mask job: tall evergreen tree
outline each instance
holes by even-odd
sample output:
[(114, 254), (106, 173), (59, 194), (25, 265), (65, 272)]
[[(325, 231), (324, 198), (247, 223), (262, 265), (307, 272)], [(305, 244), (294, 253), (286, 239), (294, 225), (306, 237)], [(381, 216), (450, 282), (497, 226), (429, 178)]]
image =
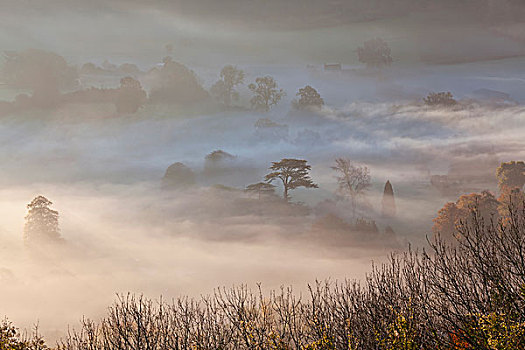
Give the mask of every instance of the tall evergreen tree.
[(26, 242), (49, 241), (60, 240), (59, 220), (59, 213), (56, 211), (49, 208), (53, 203), (43, 196), (37, 196), (27, 206), (28, 212), (24, 229), (24, 239)]
[(382, 212), (383, 216), (388, 217), (394, 217), (396, 214), (396, 207), (394, 195), (393, 188), (389, 180), (388, 179), (385, 185), (383, 197), (382, 202)]

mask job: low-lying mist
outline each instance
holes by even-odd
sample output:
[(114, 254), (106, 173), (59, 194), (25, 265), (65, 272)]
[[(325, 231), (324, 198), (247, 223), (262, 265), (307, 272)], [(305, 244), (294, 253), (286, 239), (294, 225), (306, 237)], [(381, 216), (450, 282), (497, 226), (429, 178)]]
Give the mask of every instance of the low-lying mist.
[[(517, 29), (514, 16), (497, 11), (499, 20), (480, 20), (475, 13), (465, 22), (449, 19), (456, 26), (433, 33), (444, 24), (434, 21), (418, 36), (411, 32), (427, 19), (447, 13), (418, 8), (405, 19), (386, 2), (363, 18), (341, 20), (339, 1), (325, 5), (311, 0), (303, 10), (310, 22), (260, 29), (260, 19), (252, 13), (199, 14), (206, 1), (159, 13), (159, 8), (112, 1), (99, 13), (100, 2), (82, 7), (86, 13), (63, 9), (73, 17), (50, 24), (50, 12), (24, 11), (26, 5), (12, 6), (13, 17), (0, 13), (6, 19), (0, 39), (8, 48), (0, 62), (4, 67), (0, 79), (0, 314), (26, 330), (36, 323), (50, 344), (85, 316), (99, 320), (118, 293), (137, 293), (152, 299), (207, 295), (219, 286), (261, 285), (265, 291), (291, 285), (300, 294), (315, 280), (363, 280), (371, 265), (385, 261), (391, 252), (424, 247), (432, 233), (433, 221), (439, 210), (462, 195), (488, 190), (498, 195), (497, 167), (503, 162), (525, 159), (525, 80), (519, 32), (510, 38), (507, 25)], [(37, 243), (28, 242), (25, 226), (31, 219), (29, 202), (42, 194), (59, 214), (59, 240)], [(270, 176), (272, 164), (289, 159), (303, 161), (312, 183), (302, 180), (297, 188), (289, 187), (290, 201), (278, 176)], [(361, 43), (366, 39), (393, 54), (383, 68), (357, 58)], [(361, 176), (362, 188), (341, 191), (341, 163)], [(275, 84), (278, 101), (253, 101), (261, 78)], [(224, 99), (222, 67), (236, 71), (243, 79)], [(301, 90), (309, 88), (317, 104), (300, 106)], [(233, 19), (219, 31), (208, 17)], [(83, 19), (67, 33), (52, 34), (77, 18)], [(32, 28), (22, 26), (17, 18), (36, 19)], [(433, 94), (446, 97), (444, 105), (427, 100)], [(84, 14), (98, 12), (92, 22)], [(468, 46), (461, 37), (458, 33), (468, 34)], [(85, 40), (71, 38), (81, 31)], [(324, 13), (329, 23), (318, 24)], [(507, 9), (522, 8), (509, 2)], [(183, 22), (173, 20), (189, 13)], [(271, 14), (275, 10), (258, 4)]]
[[(299, 289), (305, 287), (304, 282), (320, 278), (343, 279), (347, 276), (361, 277), (373, 257), (386, 253), (384, 249), (365, 251), (347, 246), (343, 248), (333, 244), (321, 244), (310, 235), (309, 216), (301, 215), (258, 216), (256, 202), (253, 214), (237, 214), (230, 194), (218, 193), (212, 189), (164, 194), (148, 185), (105, 185), (98, 187), (87, 185), (68, 185), (60, 186), (45, 184), (40, 186), (12, 187), (8, 190), (3, 190), (0, 205), (4, 219), (1, 226), (1, 299), (10, 302), (2, 303), (2, 313), (8, 316), (20, 326), (30, 328), (32, 324), (39, 323), (41, 332), (52, 339), (62, 335), (68, 324), (73, 325), (84, 315), (95, 318), (101, 315), (117, 293), (136, 292), (155, 298), (161, 295), (168, 298), (184, 295), (198, 296), (220, 286), (263, 283), (265, 288), (277, 288), (281, 285), (295, 284)], [(65, 239), (61, 244), (28, 248), (22, 244), (21, 236), (25, 212), (25, 199), (42, 192), (53, 199), (60, 214), (61, 235)]]

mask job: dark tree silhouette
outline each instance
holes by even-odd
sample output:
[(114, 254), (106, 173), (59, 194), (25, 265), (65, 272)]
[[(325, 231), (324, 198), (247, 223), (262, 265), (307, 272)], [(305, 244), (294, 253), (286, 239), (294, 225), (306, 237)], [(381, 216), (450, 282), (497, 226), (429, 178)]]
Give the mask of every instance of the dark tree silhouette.
[(215, 150), (205, 156), (205, 168), (210, 168), (221, 167), (231, 163), (231, 162), (235, 161), (237, 157), (236, 156), (222, 150)]
[(25, 217), (26, 221), (24, 229), (24, 240), (27, 242), (55, 241), (60, 239), (59, 220), (59, 213), (56, 211), (49, 208), (53, 203), (43, 196), (37, 196), (27, 205), (28, 213)]
[(238, 101), (239, 96), (238, 92), (234, 90), (236, 86), (244, 83), (244, 78), (245, 76), (244, 71), (237, 68), (231, 65), (228, 65), (221, 69), (220, 76), (220, 80), (215, 83), (211, 88), (211, 94), (224, 103), (227, 107), (231, 107), (232, 101)]
[(253, 193), (258, 195), (258, 199), (261, 199), (261, 196), (267, 195), (266, 196), (275, 194), (275, 186), (270, 183), (263, 182), (259, 182), (259, 183), (252, 184), (247, 186), (245, 190), (245, 191), (249, 193)]
[(457, 104), (457, 102), (454, 98), (451, 92), (439, 92), (437, 93), (431, 93), (425, 98), (424, 99), (425, 104), (431, 106), (452, 106)]
[(115, 103), (118, 113), (133, 113), (137, 112), (140, 107), (146, 102), (147, 98), (146, 92), (143, 89), (139, 81), (131, 77), (125, 77), (120, 80), (120, 87), (118, 90)]
[(476, 208), (478, 216), (488, 223), (492, 220), (497, 220), (498, 216), (498, 208), (500, 204), (493, 194), (484, 190), (481, 194), (473, 193), (460, 196), (456, 202), (450, 202), (445, 204), (443, 208), (438, 211), (437, 217), (433, 219), (434, 224), (432, 230), (435, 235), (439, 233), (443, 239), (449, 242), (453, 241), (459, 237), (452, 237), (456, 230), (458, 224), (465, 223), (470, 217), (472, 208)]
[(253, 109), (261, 111), (268, 112), (272, 106), (277, 104), (286, 94), (283, 89), (279, 89), (278, 86), (273, 77), (269, 76), (255, 78), (256, 82), (249, 85), (248, 88), (255, 94), (250, 101)]
[(38, 106), (50, 106), (56, 104), (59, 98), (60, 90), (75, 87), (78, 83), (78, 75), (76, 69), (68, 64), (64, 58), (54, 53), (41, 50), (31, 49), (25, 51), (15, 52), (8, 52), (4, 53), (4, 62), (2, 72), (3, 81), (9, 86), (16, 88), (28, 89), (32, 91), (33, 95), (33, 103)]
[(500, 191), (504, 191), (506, 189), (523, 188), (525, 181), (525, 163), (522, 161), (512, 161), (503, 163), (496, 169), (496, 175), (498, 179), (498, 184)]
[(308, 85), (303, 88), (299, 89), (299, 92), (295, 95), (300, 97), (298, 101), (294, 101), (294, 106), (299, 109), (305, 109), (313, 107), (317, 107), (318, 108), (324, 105), (324, 101), (321, 97), (319, 93), (311, 86)]
[(337, 158), (335, 161), (337, 165), (330, 167), (339, 174), (336, 178), (338, 183), (338, 192), (344, 196), (350, 197), (352, 206), (352, 212), (354, 219), (358, 197), (364, 195), (365, 191), (371, 186), (371, 179), (369, 169), (365, 166), (356, 166), (350, 159), (344, 158)]
[(177, 62), (173, 61), (171, 57), (165, 57), (161, 68), (154, 68), (148, 74), (156, 79), (150, 92), (150, 100), (154, 102), (185, 105), (189, 105), (201, 102), (209, 96), (202, 86), (194, 72), (182, 64)]
[(359, 61), (366, 64), (370, 68), (379, 68), (390, 65), (392, 62), (391, 51), (388, 45), (384, 40), (380, 38), (375, 38), (377, 39), (372, 39), (365, 42), (362, 47), (358, 47), (358, 55)]
[(162, 180), (162, 186), (165, 188), (182, 188), (194, 185), (196, 181), (194, 172), (188, 167), (184, 163), (178, 162), (173, 164), (168, 167)]
[(300, 187), (311, 188), (318, 188), (318, 185), (313, 182), (309, 175), (309, 171), (311, 170), (311, 166), (307, 164), (307, 160), (293, 159), (283, 159), (278, 162), (272, 162), (273, 165), (268, 169), (273, 171), (265, 176), (265, 181), (270, 182), (278, 179), (282, 182), (284, 189), (283, 196), (285, 200), (289, 200), (289, 191)]
[(46, 344), (43, 338), (39, 332), (38, 326), (34, 327), (32, 334), (27, 334), (27, 332), (22, 332), (7, 319), (5, 317), (0, 323), (0, 350), (51, 350)]
[(394, 193), (392, 186), (389, 180), (388, 179), (384, 187), (384, 191), (382, 201), (382, 215), (386, 217), (394, 217), (396, 214), (396, 207)]

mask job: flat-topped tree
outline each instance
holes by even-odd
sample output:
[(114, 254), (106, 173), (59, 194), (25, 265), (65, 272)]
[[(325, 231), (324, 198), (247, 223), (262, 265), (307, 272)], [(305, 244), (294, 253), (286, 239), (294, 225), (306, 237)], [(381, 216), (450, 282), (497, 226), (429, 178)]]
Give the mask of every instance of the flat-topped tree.
[(282, 182), (284, 189), (283, 198), (289, 201), (289, 191), (300, 187), (311, 188), (318, 188), (318, 185), (313, 182), (309, 175), (309, 171), (311, 170), (311, 166), (307, 164), (307, 160), (293, 159), (283, 159), (278, 162), (272, 162), (272, 165), (269, 169), (273, 171), (265, 176), (265, 180), (269, 183), (277, 179)]

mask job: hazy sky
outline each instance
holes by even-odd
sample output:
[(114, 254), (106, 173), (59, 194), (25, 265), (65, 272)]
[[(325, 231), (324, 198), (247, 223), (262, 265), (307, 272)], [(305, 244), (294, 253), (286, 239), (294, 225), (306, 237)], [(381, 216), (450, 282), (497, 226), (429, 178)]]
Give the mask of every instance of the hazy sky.
[(225, 57), (242, 62), (265, 61), (312, 62), (335, 61), (350, 64), (356, 62), (355, 48), (363, 41), (372, 37), (381, 36), (390, 43), (397, 58), (407, 58), (412, 61), (425, 60), (452, 61), (474, 55), (485, 57), (523, 54), (524, 28), (520, 21), (524, 6), (520, 1), (509, 0), (495, 1), (423, 1), (407, 0), (343, 1), (339, 0), (323, 1), (246, 1), (234, 0), (215, 1), (209, 0), (148, 1), (130, 0), (88, 1), (74, 0), (70, 1), (52, 0), (43, 2), (2, 0), (0, 44), (5, 50), (33, 47), (50, 49), (59, 52), (75, 63), (88, 59), (99, 60), (110, 56), (117, 60), (126, 61), (132, 56), (141, 63), (158, 62), (165, 53), (165, 44), (173, 44), (176, 58), (187, 64), (217, 61)]

